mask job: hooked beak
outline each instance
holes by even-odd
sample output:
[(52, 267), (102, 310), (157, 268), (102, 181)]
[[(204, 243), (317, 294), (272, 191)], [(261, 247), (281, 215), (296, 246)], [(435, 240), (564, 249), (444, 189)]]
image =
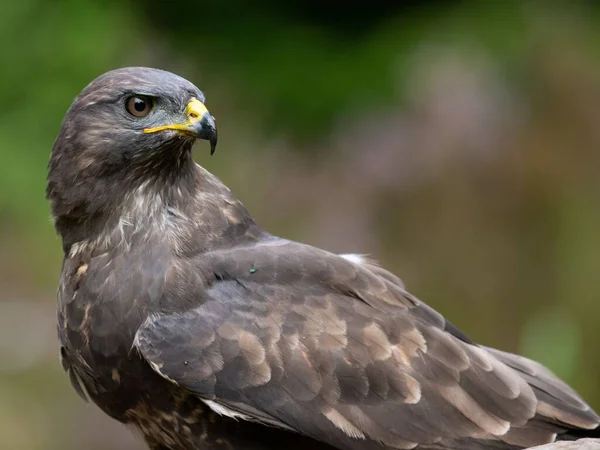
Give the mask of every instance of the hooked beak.
[(215, 152), (217, 141), (217, 131), (215, 121), (203, 103), (193, 97), (189, 102), (186, 107), (187, 122), (183, 124), (173, 124), (160, 126), (152, 128), (147, 128), (142, 131), (145, 133), (152, 133), (164, 130), (176, 130), (186, 135), (190, 135), (196, 138), (207, 140), (210, 142), (211, 156)]

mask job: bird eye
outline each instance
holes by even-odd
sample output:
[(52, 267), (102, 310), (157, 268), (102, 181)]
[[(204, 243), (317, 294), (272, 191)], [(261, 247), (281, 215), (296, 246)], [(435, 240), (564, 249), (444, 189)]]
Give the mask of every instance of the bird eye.
[(133, 96), (128, 98), (126, 105), (127, 111), (131, 114), (136, 117), (142, 118), (147, 116), (151, 111), (153, 106), (153, 102), (151, 98), (144, 96)]

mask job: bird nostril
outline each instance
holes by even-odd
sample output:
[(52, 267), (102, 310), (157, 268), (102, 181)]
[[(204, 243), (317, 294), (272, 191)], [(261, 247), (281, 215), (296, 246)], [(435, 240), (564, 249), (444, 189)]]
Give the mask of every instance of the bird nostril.
[(189, 114), (189, 117), (193, 119), (197, 119), (199, 117), (197, 113), (192, 112), (192, 113)]

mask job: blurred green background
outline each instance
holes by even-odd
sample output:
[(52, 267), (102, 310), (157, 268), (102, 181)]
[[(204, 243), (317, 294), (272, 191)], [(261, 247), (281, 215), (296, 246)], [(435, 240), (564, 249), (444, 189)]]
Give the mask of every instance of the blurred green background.
[(219, 120), (220, 150), (210, 159), (206, 145), (197, 147), (197, 160), (229, 185), (270, 232), (340, 252), (368, 253), (403, 278), (411, 290), (479, 342), (538, 359), (571, 384), (596, 408), (600, 410), (600, 325), (600, 5), (596, 2), (509, 1), (420, 1), (397, 3), (379, 0), (359, 3), (311, 1), (291, 3), (276, 0), (203, 2), (194, 0), (165, 2), (4, 0), (0, 4), (0, 339), (0, 448), (13, 450), (143, 449), (137, 437), (76, 397), (58, 363), (55, 324), (55, 294), (61, 261), (60, 244), (54, 233), (44, 195), (47, 159), (63, 116), (74, 96), (94, 77), (119, 66), (146, 65), (173, 71), (193, 81), (207, 94), (207, 106)]

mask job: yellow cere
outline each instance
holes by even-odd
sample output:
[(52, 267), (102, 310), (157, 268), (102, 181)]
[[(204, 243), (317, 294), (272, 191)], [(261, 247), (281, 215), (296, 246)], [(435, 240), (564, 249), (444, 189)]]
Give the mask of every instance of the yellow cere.
[(193, 123), (202, 118), (203, 115), (208, 113), (206, 106), (196, 98), (192, 98), (187, 105), (186, 109), (186, 113), (189, 119), (190, 123)]
[(164, 125), (156, 127), (150, 128), (146, 128), (142, 131), (145, 133), (152, 133), (161, 131), (166, 130), (172, 130), (187, 131), (190, 126), (200, 120), (203, 116), (203, 115), (208, 113), (208, 110), (205, 105), (196, 98), (192, 98), (188, 103), (186, 107), (186, 114), (188, 118), (187, 122), (183, 124), (174, 124)]

